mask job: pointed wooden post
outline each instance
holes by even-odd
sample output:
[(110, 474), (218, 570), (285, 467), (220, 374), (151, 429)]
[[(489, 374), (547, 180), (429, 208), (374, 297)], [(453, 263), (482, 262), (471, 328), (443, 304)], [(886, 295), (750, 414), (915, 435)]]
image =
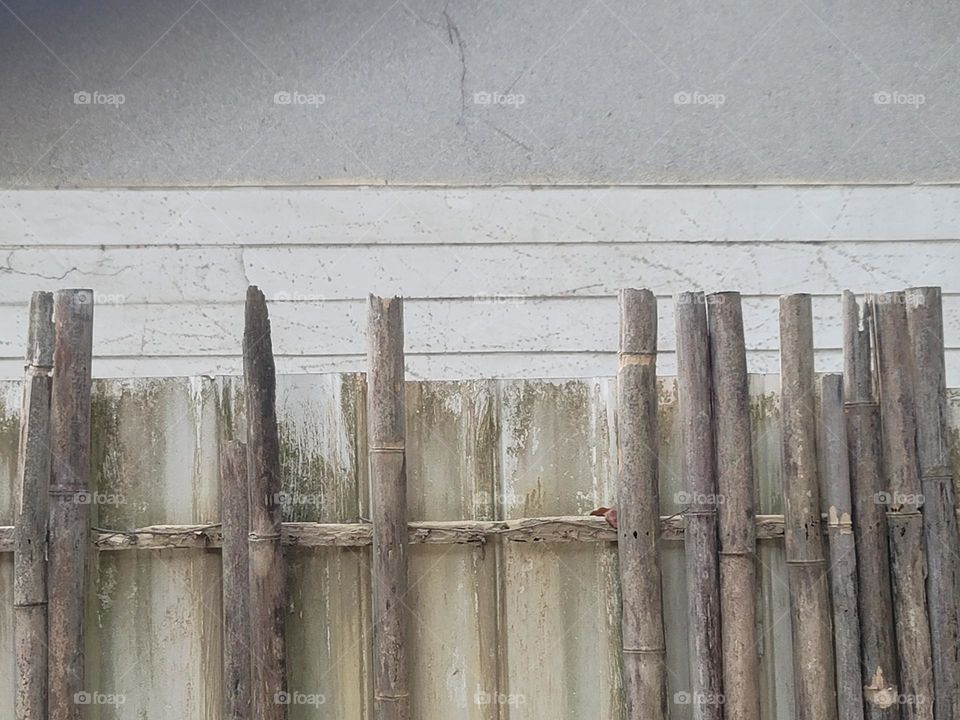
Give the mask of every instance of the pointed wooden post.
[(791, 601), (796, 713), (798, 720), (837, 720), (833, 643), (827, 572), (823, 548), (817, 463), (812, 312), (810, 295), (783, 295), (780, 300), (782, 443), (785, 514), (785, 550)]
[(686, 522), (684, 540), (687, 581), (692, 715), (695, 720), (721, 720), (723, 716), (723, 701), (718, 551), (717, 493), (711, 400), (710, 363), (705, 297), (701, 292), (678, 293), (675, 300), (679, 407), (685, 473), (687, 480), (684, 517)]
[(900, 672), (900, 694), (908, 701), (901, 704), (901, 716), (907, 720), (929, 720), (933, 718), (934, 684), (932, 674), (931, 642), (925, 591), (926, 567), (924, 544), (924, 525), (921, 513), (922, 495), (917, 463), (911, 352), (903, 293), (887, 293), (869, 298), (876, 334), (884, 453), (888, 491), (880, 499), (886, 506), (889, 533), (896, 627)]
[(960, 550), (952, 472), (949, 458), (941, 290), (936, 287), (922, 287), (906, 290), (906, 313), (912, 352), (918, 465), (923, 496), (923, 514), (927, 561), (927, 588), (935, 689), (934, 714), (937, 720), (960, 718), (960, 617), (958, 613), (958, 593), (960, 589), (960, 565), (957, 554)]
[(854, 506), (854, 534), (857, 551), (857, 586), (868, 590), (857, 594), (860, 627), (865, 713), (866, 720), (899, 720), (900, 710), (898, 702), (899, 688), (886, 517), (883, 504), (877, 501), (886, 491), (882, 462), (880, 411), (873, 389), (871, 366), (871, 319), (869, 313), (862, 315), (853, 294), (846, 290), (843, 295), (844, 408), (850, 479)]
[(84, 633), (86, 562), (89, 544), (89, 495), (91, 375), (94, 298), (92, 289), (57, 290), (54, 302), (55, 341), (51, 394), (51, 467), (48, 558), (48, 699), (50, 720), (81, 720), (83, 706), (78, 701), (84, 689)]
[(659, 546), (660, 529), (659, 516), (656, 362), (657, 344), (657, 298), (648, 290), (625, 289), (619, 293), (620, 331), (618, 366), (618, 410), (617, 414), (619, 499), (618, 504), (618, 552), (622, 601), (622, 644), (624, 681), (628, 718), (667, 719), (666, 651), (665, 646)]
[(223, 607), (223, 648), (224, 720), (250, 720), (251, 644), (249, 590), (249, 511), (246, 445), (238, 440), (221, 443), (220, 457), (222, 545)]
[(406, 646), (407, 544), (404, 397), (403, 303), (401, 298), (385, 299), (371, 296), (369, 302), (368, 343), (368, 428), (372, 520), (373, 528), (372, 571), (375, 720), (408, 720), (410, 716)]
[(723, 661), (723, 681), (726, 717), (741, 720), (760, 720), (759, 662), (759, 646), (757, 632), (756, 534), (754, 508), (752, 444), (748, 382), (740, 293), (728, 292), (709, 295), (707, 299), (716, 444), (719, 523), (720, 594)]
[(828, 518), (827, 527), (829, 536), (830, 584), (833, 614), (834, 647), (836, 659), (836, 684), (839, 717), (845, 720), (863, 720), (864, 714), (863, 686), (860, 659), (860, 633), (858, 609), (857, 559), (852, 522), (853, 513), (843, 406), (843, 378), (836, 374), (821, 376), (820, 450), (822, 487), (821, 508)]
[(286, 573), (281, 537), (281, 487), (279, 441), (276, 418), (275, 397), (276, 378), (267, 305), (263, 293), (254, 285), (247, 290), (243, 344), (244, 384), (247, 414), (247, 464), (249, 499), (249, 557), (251, 665), (251, 715), (258, 720), (283, 720), (287, 717), (286, 632)]
[(14, 643), (16, 664), (15, 712), (18, 720), (45, 720), (47, 716), (47, 527), (50, 466), (50, 398), (54, 335), (53, 320), (53, 295), (48, 292), (35, 292), (31, 300), (21, 420), (18, 472), (18, 491), (14, 547)]

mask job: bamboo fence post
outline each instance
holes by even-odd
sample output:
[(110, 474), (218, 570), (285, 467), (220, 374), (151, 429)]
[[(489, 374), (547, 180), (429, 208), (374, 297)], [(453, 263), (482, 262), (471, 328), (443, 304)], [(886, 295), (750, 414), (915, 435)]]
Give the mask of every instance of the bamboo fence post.
[(80, 720), (82, 707), (79, 695), (84, 692), (84, 632), (86, 561), (89, 543), (89, 503), (86, 496), (89, 488), (91, 373), (94, 296), (90, 289), (58, 290), (55, 295), (53, 316), (55, 325), (54, 360), (51, 387), (51, 464), (48, 560), (48, 696), (50, 720)]
[(717, 466), (719, 534), (720, 589), (724, 702), (726, 717), (741, 720), (760, 720), (759, 651), (757, 628), (756, 534), (754, 508), (752, 445), (749, 395), (741, 300), (739, 292), (711, 294), (707, 297)]
[(820, 450), (823, 493), (821, 499), (823, 513), (827, 515), (827, 529), (829, 538), (830, 584), (833, 614), (834, 648), (836, 659), (836, 681), (838, 714), (845, 720), (864, 720), (864, 702), (860, 650), (861, 646), (858, 607), (857, 560), (852, 523), (853, 513), (843, 405), (843, 377), (837, 373), (821, 376)]
[(785, 515), (785, 548), (791, 603), (796, 712), (798, 720), (835, 720), (837, 716), (834, 663), (828, 582), (823, 548), (817, 465), (812, 316), (810, 296), (805, 294), (781, 296), (780, 303), (782, 438)]
[(675, 303), (679, 408), (685, 473), (687, 477), (686, 526), (684, 538), (687, 577), (692, 717), (696, 720), (722, 720), (723, 702), (717, 523), (717, 496), (711, 403), (710, 360), (705, 299), (702, 292), (678, 293)]
[(47, 526), (50, 471), (50, 397), (54, 334), (52, 317), (54, 296), (48, 292), (34, 292), (31, 300), (21, 420), (18, 472), (18, 499), (14, 535), (14, 641), (16, 664), (15, 710), (18, 720), (45, 720), (47, 713)]
[(937, 287), (908, 288), (905, 295), (907, 320), (912, 353), (918, 463), (923, 501), (923, 515), (927, 556), (927, 587), (935, 690), (934, 713), (937, 719), (960, 718), (960, 619), (957, 605), (960, 588), (960, 567), (956, 554), (960, 550), (952, 473), (949, 458), (941, 290)]
[(903, 293), (887, 293), (870, 298), (876, 334), (885, 467), (888, 475), (888, 491), (885, 496), (889, 535), (902, 699), (901, 715), (908, 720), (929, 720), (933, 718), (934, 683), (932, 676), (931, 641), (926, 602), (925, 579), (924, 525), (921, 513), (922, 497), (917, 462), (910, 345)]
[(862, 667), (867, 674), (863, 690), (866, 720), (896, 720), (900, 717), (898, 677), (886, 516), (883, 505), (878, 500), (886, 490), (882, 464), (880, 408), (874, 395), (871, 370), (870, 315), (861, 313), (853, 294), (846, 290), (843, 295), (844, 408), (850, 479), (854, 504), (854, 534), (857, 551), (857, 585), (865, 591), (858, 593)]
[(223, 598), (223, 648), (224, 720), (251, 720), (250, 703), (251, 662), (249, 584), (249, 508), (246, 445), (238, 440), (221, 443), (220, 459)]
[(254, 285), (247, 290), (243, 344), (244, 383), (247, 411), (247, 469), (249, 500), (249, 572), (251, 715), (258, 720), (282, 720), (287, 717), (286, 641), (285, 630), (286, 605), (285, 568), (281, 536), (281, 484), (279, 446), (275, 402), (276, 378), (267, 305), (263, 293)]
[(617, 416), (619, 493), (618, 502), (618, 552), (622, 600), (622, 651), (627, 717), (664, 720), (668, 717), (667, 700), (666, 657), (660, 563), (658, 551), (660, 534), (658, 478), (656, 361), (657, 345), (657, 300), (650, 290), (624, 289), (619, 294), (620, 328), (618, 364), (618, 411)]
[(404, 399), (404, 361), (403, 304), (401, 298), (386, 299), (370, 296), (368, 327), (368, 426), (372, 524), (373, 529), (372, 570), (375, 718), (379, 720), (407, 720), (410, 716), (406, 640), (407, 549)]

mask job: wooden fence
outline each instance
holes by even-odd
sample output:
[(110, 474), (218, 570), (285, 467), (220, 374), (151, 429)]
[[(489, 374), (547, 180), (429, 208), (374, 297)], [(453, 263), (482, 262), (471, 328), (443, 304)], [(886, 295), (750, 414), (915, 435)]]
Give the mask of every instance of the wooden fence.
[[(35, 297), (26, 383), (0, 383), (0, 593), (0, 678), (12, 691), (0, 694), (0, 718), (49, 704), (49, 718), (499, 718), (721, 718), (954, 718), (956, 658), (955, 471), (960, 460), (960, 392), (944, 390), (938, 294), (924, 290), (873, 297), (865, 328), (853, 297), (846, 297), (845, 376), (814, 381), (809, 300), (795, 295), (782, 304), (783, 378), (746, 376), (737, 295), (678, 295), (679, 380), (655, 374), (656, 307), (650, 294), (626, 292), (621, 299), (621, 359), (618, 380), (406, 382), (402, 380), (402, 302), (372, 303), (371, 375), (295, 375), (273, 377), (263, 296), (250, 292), (244, 345), (246, 377), (89, 381), (90, 306), (81, 290), (57, 294), (56, 331), (50, 326), (50, 297)], [(589, 512), (605, 504), (619, 507), (619, 530)], [(44, 539), (45, 516), (50, 518), (49, 550), (31, 553)], [(53, 465), (46, 502), (44, 461)]]

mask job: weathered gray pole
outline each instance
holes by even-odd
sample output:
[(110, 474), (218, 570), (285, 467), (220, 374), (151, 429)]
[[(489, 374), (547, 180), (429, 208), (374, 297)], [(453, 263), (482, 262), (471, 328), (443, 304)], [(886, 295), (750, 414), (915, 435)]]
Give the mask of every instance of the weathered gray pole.
[(960, 617), (957, 612), (960, 587), (960, 539), (958, 533), (952, 472), (949, 457), (941, 291), (937, 286), (908, 289), (905, 294), (907, 321), (912, 352), (918, 463), (923, 497), (923, 515), (927, 561), (927, 589), (935, 688), (934, 714), (937, 720), (960, 718)]
[(401, 298), (385, 299), (371, 296), (369, 302), (368, 343), (368, 430), (373, 537), (372, 566), (375, 720), (408, 720), (410, 716), (406, 647), (407, 544), (404, 394), (403, 304)]
[(77, 694), (84, 691), (84, 632), (86, 561), (89, 544), (89, 505), (86, 494), (89, 490), (91, 375), (94, 299), (90, 289), (57, 290), (54, 302), (55, 341), (51, 393), (51, 466), (48, 557), (48, 699), (50, 720), (80, 720), (83, 706), (75, 701)]
[(830, 584), (833, 614), (834, 648), (836, 660), (836, 685), (839, 717), (845, 720), (862, 720), (864, 716), (864, 699), (861, 666), (861, 650), (858, 606), (857, 559), (852, 521), (853, 513), (843, 403), (843, 377), (837, 373), (821, 376), (820, 448), (822, 493), (821, 498), (822, 512), (827, 515), (827, 528), (829, 536)]
[(710, 382), (711, 374), (705, 298), (701, 292), (679, 293), (675, 299), (675, 312), (677, 347), (677, 376), (684, 465), (687, 482), (684, 540), (687, 578), (692, 716), (695, 720), (721, 720), (723, 716), (723, 701), (720, 604), (719, 591), (717, 495)]
[(869, 313), (862, 316), (854, 295), (846, 290), (843, 295), (844, 407), (850, 478), (854, 507), (854, 534), (857, 551), (857, 585), (865, 590), (858, 594), (865, 709), (866, 720), (897, 720), (900, 716), (897, 660), (885, 506), (878, 501), (886, 491), (882, 460), (880, 411), (874, 392), (871, 365), (871, 317)]
[(47, 716), (47, 529), (50, 470), (50, 399), (54, 336), (53, 320), (53, 294), (46, 292), (35, 292), (31, 299), (21, 420), (18, 471), (18, 489), (14, 544), (14, 641), (16, 668), (15, 711), (18, 720), (44, 720)]
[(882, 498), (886, 505), (889, 535), (900, 674), (900, 694), (910, 702), (901, 703), (901, 715), (908, 720), (932, 720), (933, 716), (934, 683), (932, 673), (931, 643), (925, 589), (926, 568), (923, 519), (921, 514), (922, 498), (917, 462), (911, 351), (903, 292), (872, 296), (869, 301), (874, 318), (878, 349), (879, 382), (885, 465), (888, 478), (888, 491)]
[(223, 712), (225, 720), (251, 720), (250, 708), (251, 660), (249, 557), (249, 502), (246, 445), (238, 440), (221, 443), (220, 455), (222, 546), (223, 624), (223, 661), (224, 703)]
[(726, 718), (742, 720), (760, 720), (759, 662), (757, 627), (756, 534), (754, 509), (752, 445), (748, 383), (741, 299), (738, 292), (711, 294), (707, 298), (716, 445), (719, 525), (720, 594), (723, 660), (723, 682)]
[(659, 549), (660, 526), (659, 515), (656, 362), (657, 346), (657, 304), (655, 295), (648, 290), (625, 289), (619, 293), (620, 327), (618, 375), (618, 550), (622, 599), (622, 644), (624, 681), (628, 719), (666, 720), (667, 716), (666, 658)]
[(286, 576), (281, 537), (281, 485), (279, 444), (275, 403), (275, 370), (268, 313), (264, 294), (252, 285), (247, 291), (243, 345), (244, 383), (247, 414), (247, 464), (249, 499), (249, 584), (251, 675), (251, 715), (258, 720), (282, 720), (287, 717), (286, 693), (287, 689), (285, 620), (286, 616)]
[(798, 720), (837, 720), (833, 642), (827, 572), (823, 549), (817, 465), (813, 335), (811, 301), (808, 294), (782, 296), (780, 300), (781, 386), (784, 502), (785, 506), (785, 550), (791, 601), (796, 713)]

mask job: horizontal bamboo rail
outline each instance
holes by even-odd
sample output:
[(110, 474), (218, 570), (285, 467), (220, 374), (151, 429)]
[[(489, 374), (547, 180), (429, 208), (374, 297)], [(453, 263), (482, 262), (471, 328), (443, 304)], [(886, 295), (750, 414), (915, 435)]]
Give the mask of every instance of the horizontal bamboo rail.
[[(580, 516), (552, 516), (503, 520), (421, 521), (408, 523), (410, 544), (483, 544), (489, 539), (499, 536), (513, 542), (556, 543), (571, 542), (617, 542), (617, 533), (602, 517)], [(192, 525), (155, 525), (129, 530), (92, 528), (91, 545), (99, 551), (178, 549), (218, 549), (223, 545), (220, 523)], [(284, 522), (282, 528), (282, 542), (285, 546), (308, 547), (360, 547), (370, 545), (372, 540), (372, 525), (368, 523), (340, 523)], [(756, 515), (757, 540), (777, 540), (784, 536), (784, 515)], [(686, 523), (681, 515), (661, 516), (661, 532), (664, 540), (682, 540)], [(0, 553), (13, 552), (13, 526), (0, 526)]]

